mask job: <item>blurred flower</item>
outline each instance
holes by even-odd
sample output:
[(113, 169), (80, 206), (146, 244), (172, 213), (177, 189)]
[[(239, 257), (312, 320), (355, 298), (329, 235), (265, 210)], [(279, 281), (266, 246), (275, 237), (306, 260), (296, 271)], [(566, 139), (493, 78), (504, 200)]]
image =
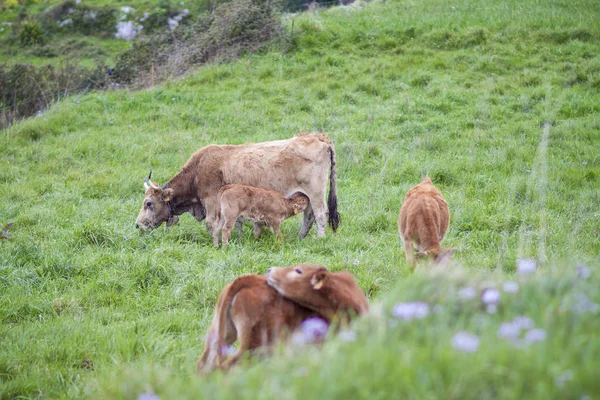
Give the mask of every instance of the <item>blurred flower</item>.
[(475, 352), (478, 348), (481, 340), (477, 336), (464, 331), (460, 331), (456, 333), (452, 339), (452, 345), (455, 349), (466, 352), (471, 353)]
[(579, 293), (578, 295), (576, 304), (572, 307), (573, 311), (580, 313), (589, 312), (594, 313), (598, 311), (600, 307), (595, 303), (588, 298), (584, 293)]
[(543, 329), (538, 329), (540, 328), (536, 329), (533, 329), (527, 332), (524, 338), (525, 342), (531, 343), (545, 340), (546, 336), (546, 331)]
[(339, 338), (343, 341), (350, 342), (352, 342), (356, 340), (356, 334), (354, 331), (348, 330), (343, 330), (338, 334)]
[(303, 345), (309, 343), (319, 340), (321, 340), (326, 336), (329, 326), (326, 321), (317, 317), (313, 317), (315, 318), (310, 318), (302, 322), (298, 331), (296, 331), (292, 337), (292, 342), (299, 345)]
[(354, 259), (353, 264), (353, 265), (358, 266), (360, 262), (359, 261), (358, 259)]
[(517, 344), (516, 340), (519, 340), (523, 331), (534, 328), (534, 322), (530, 318), (522, 316), (518, 316), (512, 322), (506, 322), (501, 325), (498, 330), (498, 337), (503, 339), (510, 340)]
[(519, 284), (516, 282), (510, 281), (508, 281), (503, 283), (503, 291), (507, 293), (517, 293), (519, 289)]
[(591, 271), (587, 266), (583, 265), (577, 265), (576, 268), (576, 272), (578, 277), (585, 280), (589, 278), (591, 274)]
[(534, 322), (530, 318), (522, 316), (518, 316), (520, 317), (516, 317), (513, 321), (513, 323), (522, 329), (532, 329), (534, 326)]
[(407, 303), (399, 303), (393, 306), (392, 311), (392, 315), (396, 318), (406, 320), (418, 319), (422, 319), (426, 317), (430, 312), (430, 308), (428, 304), (424, 302), (411, 302)]
[(517, 272), (522, 275), (529, 275), (535, 272), (536, 270), (536, 261), (533, 259), (518, 259), (517, 262)]
[(503, 339), (514, 340), (518, 339), (521, 333), (521, 329), (518, 325), (511, 322), (504, 322), (498, 330), (498, 337)]
[(487, 305), (495, 305), (499, 302), (500, 298), (500, 291), (494, 288), (489, 288), (484, 291), (482, 295), (482, 301)]
[(137, 400), (159, 400), (159, 396), (153, 393), (141, 393), (137, 398)]
[(474, 298), (476, 295), (476, 290), (472, 287), (463, 287), (465, 288), (461, 288), (458, 292), (459, 297), (466, 300)]
[(573, 372), (570, 370), (566, 370), (560, 375), (556, 377), (555, 378), (554, 382), (556, 387), (564, 387), (565, 383), (573, 379)]

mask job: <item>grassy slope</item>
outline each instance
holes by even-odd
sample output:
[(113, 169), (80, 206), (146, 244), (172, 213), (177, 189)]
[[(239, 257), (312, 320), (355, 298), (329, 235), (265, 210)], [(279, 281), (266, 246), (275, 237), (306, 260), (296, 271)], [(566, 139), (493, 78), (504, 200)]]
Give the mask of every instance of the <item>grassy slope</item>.
[[(599, 5), (593, 1), (489, 1), (438, 1), (375, 3), (358, 10), (342, 9), (298, 16), (293, 23), (298, 50), (284, 55), (277, 52), (245, 58), (234, 64), (206, 67), (184, 80), (139, 93), (109, 92), (69, 98), (39, 117), (19, 124), (1, 134), (0, 217), (14, 223), (12, 240), (0, 242), (0, 337), (0, 398), (19, 395), (44, 398), (92, 396), (135, 397), (142, 390), (156, 390), (168, 399), (181, 394), (256, 397), (303, 397), (355, 395), (388, 398), (392, 392), (415, 397), (511, 397), (524, 392), (540, 398), (555, 392), (553, 377), (570, 368), (576, 376), (564, 390), (574, 396), (600, 393), (590, 374), (600, 349), (593, 335), (599, 329), (597, 318), (565, 311), (562, 298), (583, 290), (597, 302), (600, 240), (598, 202), (600, 104)], [(480, 285), (513, 273), (517, 257), (534, 257), (543, 267), (567, 259), (592, 264), (592, 281), (579, 283), (567, 271), (564, 276), (542, 273), (496, 316), (488, 317), (477, 308), (451, 306), (434, 319), (387, 332), (384, 318), (375, 318), (373, 332), (359, 336), (356, 344), (332, 343), (322, 353), (280, 358), (225, 376), (196, 381), (192, 374), (220, 287), (242, 273), (262, 273), (270, 266), (312, 261), (352, 271), (372, 300), (426, 300), (433, 304), (459, 304), (454, 291), (469, 279), (445, 284), (421, 274), (409, 277), (397, 236), (396, 218), (405, 191), (429, 173), (450, 203), (451, 227), (444, 244), (458, 248), (456, 259)], [(249, 237), (232, 243), (227, 253), (213, 249), (204, 227), (187, 215), (176, 228), (140, 235), (133, 226), (142, 197), (142, 180), (151, 166), (159, 183), (168, 180), (197, 148), (210, 143), (237, 143), (285, 138), (305, 129), (326, 131), (337, 145), (338, 193), (343, 221), (338, 233), (321, 240), (312, 233), (304, 242), (296, 239), (300, 219), (283, 224), (285, 244), (277, 244), (269, 234), (257, 241)], [(550, 332), (548, 341), (524, 351), (511, 350), (494, 339), (498, 323), (524, 313)], [(480, 352), (469, 356), (452, 351), (447, 339), (460, 329), (475, 331), (483, 338)]]

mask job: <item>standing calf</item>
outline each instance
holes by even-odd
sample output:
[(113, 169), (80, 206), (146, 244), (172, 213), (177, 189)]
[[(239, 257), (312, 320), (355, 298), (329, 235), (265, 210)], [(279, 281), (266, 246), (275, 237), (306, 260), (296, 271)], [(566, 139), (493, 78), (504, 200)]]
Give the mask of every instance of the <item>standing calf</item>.
[(219, 235), (222, 230), (222, 240), (224, 248), (229, 240), (233, 226), (239, 218), (252, 221), (255, 225), (255, 237), (261, 233), (261, 225), (268, 225), (281, 241), (282, 237), (279, 225), (286, 219), (304, 211), (310, 203), (308, 197), (302, 194), (296, 194), (288, 198), (273, 190), (237, 184), (223, 186), (220, 190), (217, 199), (218, 210), (216, 224), (213, 234), (213, 242), (216, 247), (219, 243)]
[(430, 178), (426, 177), (421, 183), (410, 189), (407, 193), (399, 215), (398, 224), (400, 236), (404, 243), (407, 263), (413, 270), (415, 266), (415, 254), (420, 257), (431, 257), (436, 264), (446, 264), (450, 259), (454, 250), (440, 247), (440, 243), (443, 239), (447, 231), (449, 220), (449, 213), (448, 206), (441, 193), (432, 183)]

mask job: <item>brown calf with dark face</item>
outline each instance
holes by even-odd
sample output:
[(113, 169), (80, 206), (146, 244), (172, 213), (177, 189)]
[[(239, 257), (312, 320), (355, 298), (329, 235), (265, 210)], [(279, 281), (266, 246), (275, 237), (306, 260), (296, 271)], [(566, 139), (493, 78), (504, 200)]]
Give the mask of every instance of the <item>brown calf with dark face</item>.
[(282, 237), (279, 225), (286, 219), (304, 211), (309, 203), (308, 197), (302, 194), (296, 194), (288, 198), (273, 190), (260, 188), (245, 185), (233, 184), (221, 188), (217, 197), (218, 210), (216, 223), (213, 232), (213, 242), (216, 247), (219, 243), (219, 235), (222, 231), (223, 247), (227, 245), (234, 225), (238, 219), (253, 221), (255, 225), (255, 236), (259, 235), (261, 231), (261, 225), (266, 225), (272, 228), (280, 241)]
[(404, 243), (407, 262), (412, 269), (415, 265), (415, 255), (422, 257), (431, 257), (436, 264), (447, 264), (455, 250), (440, 247), (440, 243), (445, 236), (449, 222), (449, 211), (448, 206), (441, 193), (432, 183), (430, 178), (426, 177), (421, 183), (410, 189), (407, 193), (399, 214), (398, 225), (400, 236)]
[[(273, 345), (297, 329), (304, 320), (317, 315), (314, 311), (308, 309), (283, 297), (274, 289), (267, 284), (265, 276), (255, 275), (246, 275), (238, 278), (224, 288), (218, 299), (213, 319), (208, 332), (204, 351), (198, 363), (198, 373), (207, 373), (217, 368), (227, 369), (231, 366), (242, 356), (245, 351)], [(228, 357), (222, 354), (225, 347), (233, 344), (238, 339), (239, 347), (235, 354)]]
[(368, 310), (368, 301), (352, 275), (347, 272), (329, 272), (324, 265), (314, 265), (301, 264), (289, 267), (271, 267), (267, 274), (268, 284), (274, 288), (283, 296), (295, 302), (320, 314), (327, 322), (331, 322), (336, 317), (348, 321), (350, 317), (364, 315)]

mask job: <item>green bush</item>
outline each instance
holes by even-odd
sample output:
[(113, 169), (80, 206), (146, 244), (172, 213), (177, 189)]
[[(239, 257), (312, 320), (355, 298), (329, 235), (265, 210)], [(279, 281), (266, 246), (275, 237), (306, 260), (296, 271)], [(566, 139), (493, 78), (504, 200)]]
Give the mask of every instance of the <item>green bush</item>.
[(35, 45), (39, 45), (44, 43), (44, 34), (43, 30), (41, 26), (38, 21), (32, 20), (26, 20), (21, 22), (19, 32), (19, 37), (21, 45), (24, 47)]
[(176, 74), (180, 74), (195, 65), (199, 65), (216, 58), (225, 59), (234, 59), (245, 52), (258, 50), (273, 38), (284, 36), (286, 32), (276, 14), (278, 8), (261, 0), (240, 0), (218, 5), (212, 14), (202, 14), (194, 23), (182, 24), (172, 32), (165, 31), (136, 39), (131, 48), (120, 55), (116, 63), (113, 78), (116, 82), (128, 84), (136, 82), (143, 85), (150, 79), (154, 81)]
[(53, 102), (67, 95), (105, 87), (108, 83), (107, 67), (101, 62), (94, 69), (86, 69), (70, 62), (57, 66), (48, 65), (38, 68), (28, 64), (16, 64), (12, 65), (0, 64), (0, 110), (0, 128), (7, 127), (15, 120), (33, 115), (37, 112), (47, 107)]

